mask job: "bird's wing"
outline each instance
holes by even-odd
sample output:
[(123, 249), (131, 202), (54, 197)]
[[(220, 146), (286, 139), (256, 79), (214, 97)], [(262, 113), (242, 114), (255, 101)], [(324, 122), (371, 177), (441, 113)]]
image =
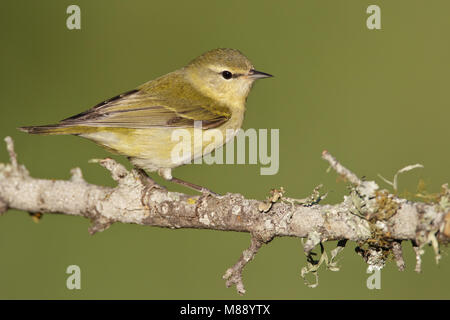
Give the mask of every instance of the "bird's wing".
[(138, 128), (163, 127), (176, 127), (180, 128), (193, 127), (195, 121), (202, 121), (202, 128), (204, 129), (217, 127), (229, 120), (231, 116), (231, 111), (226, 107), (217, 105), (210, 99), (199, 95), (194, 97), (190, 96), (189, 99), (184, 97), (168, 97), (171, 95), (157, 94), (140, 89), (136, 89), (122, 94), (107, 100), (82, 113), (61, 121), (59, 125), (66, 126), (80, 126)]

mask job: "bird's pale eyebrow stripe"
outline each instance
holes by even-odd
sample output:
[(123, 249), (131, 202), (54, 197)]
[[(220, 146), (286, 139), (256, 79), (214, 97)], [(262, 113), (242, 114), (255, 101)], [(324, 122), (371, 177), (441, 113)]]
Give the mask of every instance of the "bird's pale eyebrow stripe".
[[(237, 78), (244, 75), (245, 74), (239, 73), (234, 73), (230, 71), (228, 71), (232, 74), (232, 78)], [(221, 74), (225, 71), (221, 71), (216, 73)]]

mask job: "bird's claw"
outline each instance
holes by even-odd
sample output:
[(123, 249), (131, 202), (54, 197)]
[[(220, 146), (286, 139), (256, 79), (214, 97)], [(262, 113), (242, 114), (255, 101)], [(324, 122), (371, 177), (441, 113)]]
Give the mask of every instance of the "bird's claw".
[(205, 188), (202, 188), (201, 193), (203, 194), (201, 195), (205, 197), (209, 196), (218, 197), (221, 195), (214, 192), (209, 189)]

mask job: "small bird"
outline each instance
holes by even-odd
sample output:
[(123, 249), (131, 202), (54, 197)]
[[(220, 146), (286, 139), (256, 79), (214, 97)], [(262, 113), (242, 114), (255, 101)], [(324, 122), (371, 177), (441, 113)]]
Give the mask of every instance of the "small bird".
[(266, 73), (255, 70), (250, 60), (239, 51), (234, 49), (221, 48), (209, 51), (193, 60), (185, 67), (145, 83), (137, 88), (102, 102), (88, 110), (52, 125), (20, 127), (19, 130), (32, 134), (54, 135), (67, 134), (75, 135), (92, 140), (110, 151), (127, 156), (140, 173), (148, 178), (144, 170), (156, 172), (165, 179), (178, 183), (203, 193), (211, 191), (206, 188), (172, 177), (172, 169), (205, 155), (226, 143), (226, 138), (222, 141), (214, 141), (215, 145), (205, 150), (205, 144), (193, 141), (190, 153), (185, 157), (174, 159), (172, 152), (178, 142), (171, 137), (175, 129), (185, 129), (194, 137), (195, 125), (201, 120), (201, 131), (218, 130), (224, 135), (231, 130), (236, 134), (241, 127), (244, 117), (246, 99), (255, 80), (272, 76)]

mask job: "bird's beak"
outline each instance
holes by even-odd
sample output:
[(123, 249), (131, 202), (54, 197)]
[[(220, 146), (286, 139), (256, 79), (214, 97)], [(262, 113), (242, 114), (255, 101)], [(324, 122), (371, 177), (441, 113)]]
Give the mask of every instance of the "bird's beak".
[(252, 69), (251, 69), (248, 74), (248, 78), (255, 79), (260, 79), (264, 78), (273, 77), (273, 76), (267, 73), (262, 72)]

